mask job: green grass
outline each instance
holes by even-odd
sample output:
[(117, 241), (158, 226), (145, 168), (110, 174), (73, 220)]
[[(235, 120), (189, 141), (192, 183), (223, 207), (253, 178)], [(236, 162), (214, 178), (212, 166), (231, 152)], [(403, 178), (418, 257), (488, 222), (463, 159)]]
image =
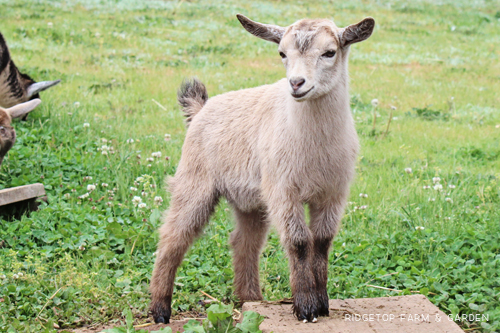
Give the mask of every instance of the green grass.
[[(251, 2), (167, 1), (16, 1), (0, 0), (0, 26), (18, 66), (37, 80), (63, 79), (60, 85), (42, 94), (43, 104), (24, 122), (15, 122), (18, 140), (0, 168), (0, 189), (42, 181), (50, 200), (37, 212), (17, 220), (0, 220), (0, 331), (38, 332), (108, 322), (125, 322), (121, 312), (129, 307), (139, 324), (146, 320), (149, 298), (148, 287), (154, 262), (160, 213), (168, 207), (168, 197), (163, 187), (164, 178), (175, 173), (186, 129), (174, 97), (183, 77), (196, 76), (206, 84), (210, 95), (274, 82), (285, 75), (275, 46), (248, 35), (234, 17), (239, 12), (262, 22), (286, 25), (304, 17), (330, 17), (341, 27), (372, 15), (378, 23), (374, 34), (368, 41), (352, 46), (350, 63), (352, 106), (362, 147), (349, 206), (331, 253), (328, 290), (331, 298), (377, 297), (421, 292), (448, 314), (486, 314), (489, 321), (459, 323), (462, 327), (486, 331), (500, 331), (500, 127), (500, 15), (498, 1), (400, 1), (255, 1)], [(189, 252), (177, 276), (173, 307), (177, 311), (205, 311), (199, 289), (227, 302), (234, 302), (228, 236), (233, 227), (228, 205), (222, 201), (205, 232)], [(287, 265), (276, 232), (272, 232), (260, 263), (264, 298), (274, 300), (290, 296)], [(388, 134), (382, 138), (393, 105), (396, 109)], [(134, 207), (133, 196), (141, 196), (147, 208)], [(433, 177), (441, 177), (442, 191), (434, 190)], [(404, 291), (388, 291), (366, 286), (373, 285)], [(97, 188), (81, 200), (91, 183)], [(376, 128), (372, 128), (374, 112), (378, 114)], [(375, 111), (369, 101), (380, 100)], [(153, 201), (159, 195), (165, 202)], [(161, 158), (150, 155), (159, 151)]]

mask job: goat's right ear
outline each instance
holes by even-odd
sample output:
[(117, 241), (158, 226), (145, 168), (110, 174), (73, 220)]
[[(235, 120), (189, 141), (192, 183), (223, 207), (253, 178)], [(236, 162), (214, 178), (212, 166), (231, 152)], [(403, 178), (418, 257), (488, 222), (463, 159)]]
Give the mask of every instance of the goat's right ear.
[(245, 29), (256, 37), (279, 44), (285, 32), (285, 28), (280, 26), (265, 24), (253, 21), (241, 14), (237, 14), (237, 18)]
[(10, 115), (13, 119), (21, 117), (27, 114), (37, 107), (41, 102), (41, 100), (39, 99), (34, 99), (27, 102), (19, 104), (7, 109), (5, 109)]

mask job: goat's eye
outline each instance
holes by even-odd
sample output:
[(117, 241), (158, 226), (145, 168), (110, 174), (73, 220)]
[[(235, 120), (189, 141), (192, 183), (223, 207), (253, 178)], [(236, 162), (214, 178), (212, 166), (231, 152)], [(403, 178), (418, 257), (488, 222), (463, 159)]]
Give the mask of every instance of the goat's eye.
[(324, 57), (331, 58), (335, 56), (336, 52), (332, 50), (325, 52), (322, 56)]
[(279, 54), (283, 60), (284, 59), (286, 58), (286, 54), (282, 53), (284, 52), (279, 52)]

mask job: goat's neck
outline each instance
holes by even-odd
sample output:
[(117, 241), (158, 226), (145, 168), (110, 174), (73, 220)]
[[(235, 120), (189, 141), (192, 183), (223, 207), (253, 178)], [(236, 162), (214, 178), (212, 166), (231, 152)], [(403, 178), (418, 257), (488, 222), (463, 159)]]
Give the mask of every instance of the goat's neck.
[(339, 130), (351, 125), (353, 121), (350, 109), (350, 102), (348, 85), (347, 80), (342, 80), (336, 87), (326, 94), (316, 99), (302, 102), (290, 101), (292, 103), (288, 117), (289, 124), (293, 127), (302, 129), (305, 131), (320, 131), (330, 129), (335, 128)]

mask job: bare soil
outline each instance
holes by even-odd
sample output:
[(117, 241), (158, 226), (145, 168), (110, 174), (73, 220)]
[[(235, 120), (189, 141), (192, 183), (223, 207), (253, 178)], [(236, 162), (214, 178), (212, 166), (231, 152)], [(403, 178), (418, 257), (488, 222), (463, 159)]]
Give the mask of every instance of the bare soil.
[[(255, 311), (266, 317), (260, 328), (265, 333), (280, 333), (284, 332), (311, 333), (323, 332), (334, 333), (397, 333), (401, 332), (410, 333), (460, 333), (464, 332), (456, 323), (452, 321), (423, 295), (404, 296), (363, 299), (329, 300), (330, 317), (320, 317), (316, 323), (306, 323), (300, 322), (293, 316), (291, 302), (287, 301), (281, 302), (247, 302), (242, 306), (243, 311)], [(183, 325), (189, 320), (174, 320), (169, 325), (157, 324), (139, 328), (149, 331), (154, 331), (167, 326), (171, 327), (173, 332), (183, 332)], [(113, 326), (102, 326), (90, 328), (82, 328), (72, 331), (76, 333), (96, 333)]]
[(454, 333), (463, 333), (461, 328), (434, 305), (423, 295), (363, 299), (329, 300), (330, 317), (320, 317), (316, 323), (306, 323), (300, 322), (293, 316), (290, 304), (258, 302), (244, 303), (243, 311), (255, 311), (266, 317), (260, 328), (264, 333), (272, 332), (277, 333), (284, 332), (311, 333), (315, 332), (370, 333), (380, 332), (389, 333), (403, 332), (408, 333), (439, 333), (443, 332)]

